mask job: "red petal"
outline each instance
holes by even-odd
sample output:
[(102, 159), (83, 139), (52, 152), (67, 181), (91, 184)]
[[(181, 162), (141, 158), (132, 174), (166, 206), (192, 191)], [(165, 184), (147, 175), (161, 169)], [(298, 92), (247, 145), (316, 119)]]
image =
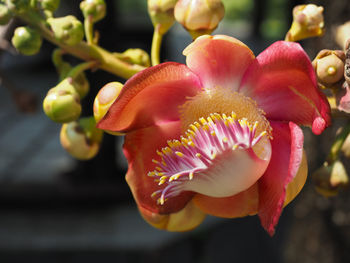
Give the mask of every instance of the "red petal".
[(219, 217), (230, 218), (243, 217), (249, 215), (253, 215), (257, 213), (258, 209), (258, 188), (256, 183), (248, 189), (240, 193), (230, 197), (220, 198), (215, 198), (200, 194), (196, 194), (193, 199), (193, 201), (197, 207), (198, 207), (204, 212), (211, 215)]
[(330, 123), (330, 108), (326, 98), (318, 89), (314, 70), (307, 55), (298, 43), (280, 41), (273, 44), (258, 56), (245, 73), (241, 84), (240, 91), (256, 100), (258, 104), (266, 113), (268, 119), (278, 121), (292, 121), (298, 124), (312, 126), (313, 133), (320, 134)]
[(188, 98), (196, 95), (201, 89), (200, 81), (198, 77), (188, 69), (185, 65), (171, 62), (158, 65), (147, 69), (135, 75), (126, 82), (120, 94), (116, 100), (112, 105), (103, 119), (98, 123), (97, 127), (106, 130), (125, 132), (158, 124), (179, 119), (178, 106), (183, 104)]
[(214, 88), (218, 86), (224, 87), (236, 91), (244, 73), (247, 68), (254, 59), (254, 55), (250, 49), (245, 44), (234, 38), (222, 35), (211, 36), (205, 35), (206, 36), (199, 37), (191, 44), (183, 52), (186, 57), (186, 62), (189, 68), (199, 76), (205, 88)]
[(291, 122), (287, 124), (288, 123), (270, 122), (273, 129), (273, 140), (271, 140), (272, 152), (270, 163), (265, 173), (258, 182), (259, 192), (259, 209), (258, 211), (260, 219), (262, 225), (270, 235), (274, 235), (275, 228), (283, 208), (283, 206), (286, 196), (286, 189), (288, 184), (293, 180), (297, 173), (302, 160), (303, 152), (303, 133), (299, 126)]
[(158, 126), (152, 126), (127, 133), (125, 137), (124, 149), (124, 153), (127, 158), (129, 166), (126, 179), (132, 191), (134, 197), (139, 207), (141, 207), (143, 211), (147, 210), (151, 213), (162, 214), (166, 214), (176, 212), (182, 209), (192, 197), (194, 193), (185, 192), (168, 200), (162, 205), (157, 205), (157, 200), (151, 197), (152, 193), (164, 186), (158, 186), (158, 183), (154, 181), (154, 178), (147, 176), (148, 172), (153, 171), (157, 165), (151, 159), (160, 160), (160, 157), (155, 153), (167, 145), (167, 140), (180, 139), (180, 121), (174, 121)]

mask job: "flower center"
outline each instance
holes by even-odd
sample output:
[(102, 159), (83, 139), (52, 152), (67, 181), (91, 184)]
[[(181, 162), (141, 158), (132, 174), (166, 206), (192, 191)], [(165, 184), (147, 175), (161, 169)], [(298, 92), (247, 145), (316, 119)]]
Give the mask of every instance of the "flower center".
[(258, 122), (251, 124), (245, 119), (238, 120), (235, 112), (228, 116), (221, 114), (215, 113), (210, 115), (207, 119), (199, 118), (199, 122), (194, 122), (186, 132), (186, 137), (181, 137), (181, 141), (177, 140), (168, 141), (168, 146), (157, 152), (161, 156), (161, 160), (152, 160), (158, 165), (155, 170), (148, 173), (148, 176), (154, 177), (160, 186), (164, 185), (163, 188), (153, 193), (152, 196), (157, 198), (158, 203), (162, 205), (169, 198), (177, 195), (184, 191), (192, 191), (214, 197), (226, 197), (234, 195), (249, 188), (252, 185), (260, 178), (266, 169), (271, 156), (271, 146), (268, 138), (266, 136), (268, 131), (263, 131), (257, 134)]
[(238, 119), (246, 118), (248, 122), (253, 124), (257, 121), (259, 125), (256, 132), (260, 133), (266, 130), (268, 137), (271, 137), (272, 130), (268, 121), (265, 117), (265, 113), (262, 109), (258, 108), (256, 101), (255, 101), (249, 97), (244, 96), (243, 94), (219, 87), (214, 88), (216, 89), (205, 89), (193, 97), (188, 99), (180, 108), (180, 117), (182, 124), (182, 130), (186, 131), (190, 124), (196, 121), (203, 116), (208, 116), (212, 113), (216, 112), (216, 113), (229, 115), (232, 111), (235, 113)]

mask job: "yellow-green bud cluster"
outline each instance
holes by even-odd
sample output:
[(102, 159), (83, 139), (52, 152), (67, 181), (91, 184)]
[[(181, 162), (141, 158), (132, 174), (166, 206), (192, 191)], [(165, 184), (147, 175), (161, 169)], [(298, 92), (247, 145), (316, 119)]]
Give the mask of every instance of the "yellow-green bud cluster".
[(106, 13), (106, 5), (104, 0), (85, 0), (80, 3), (80, 8), (83, 14), (85, 19), (91, 19), (91, 22), (95, 23), (101, 20), (105, 17)]
[(23, 27), (18, 27), (14, 32), (14, 34), (12, 38), (12, 43), (15, 48), (22, 54), (27, 55), (33, 55), (37, 53), (39, 51), (42, 44), (42, 39), (40, 35), (36, 30), (31, 28), (27, 26)]
[(40, 3), (42, 8), (45, 10), (52, 12), (56, 11), (59, 6), (60, 2), (60, 0), (41, 0)]
[(19, 13), (24, 12), (30, 8), (30, 0), (6, 0), (5, 2), (9, 9), (12, 11)]
[(66, 151), (74, 157), (81, 160), (87, 160), (92, 158), (98, 153), (102, 139), (103, 135), (103, 131), (96, 128), (96, 123), (93, 117), (88, 117), (86, 118), (81, 118), (80, 120), (64, 124), (61, 129), (60, 138), (61, 144)]
[(9, 9), (5, 4), (0, 2), (0, 25), (4, 25), (8, 23), (12, 17), (12, 14)]
[(56, 39), (61, 42), (68, 45), (72, 46), (77, 44), (83, 40), (84, 34), (84, 29), (82, 23), (75, 17), (70, 15), (68, 16), (57, 18), (49, 18), (47, 21), (51, 28), (52, 32), (53, 32)]
[(67, 78), (62, 81), (55, 87), (49, 90), (44, 100), (43, 104), (43, 108), (46, 115), (53, 121), (61, 123), (65, 123), (73, 121), (79, 118), (82, 108), (81, 109), (80, 97), (74, 86), (72, 78)]

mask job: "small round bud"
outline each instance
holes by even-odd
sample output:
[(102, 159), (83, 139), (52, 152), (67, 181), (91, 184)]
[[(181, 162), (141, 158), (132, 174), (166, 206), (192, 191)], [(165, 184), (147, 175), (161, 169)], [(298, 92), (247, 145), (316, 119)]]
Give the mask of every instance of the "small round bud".
[(53, 31), (54, 35), (57, 40), (62, 42), (65, 44), (72, 46), (77, 44), (83, 40), (84, 34), (84, 29), (82, 24), (78, 19), (73, 16), (69, 15), (64, 17), (58, 18), (49, 18), (47, 21), (50, 26), (52, 31)]
[(321, 194), (326, 197), (333, 196), (338, 194), (339, 190), (348, 185), (349, 179), (345, 167), (341, 161), (338, 160), (333, 163), (329, 165), (326, 161), (313, 175), (312, 178), (314, 182), (316, 190)]
[(36, 30), (29, 27), (19, 27), (14, 31), (14, 35), (12, 38), (12, 43), (15, 48), (22, 54), (27, 55), (33, 55), (37, 53), (39, 51), (42, 44), (42, 39), (40, 35)]
[(340, 50), (321, 50), (313, 61), (312, 63), (317, 75), (318, 81), (320, 84), (327, 88), (333, 88), (335, 85), (337, 88), (341, 86), (344, 80), (344, 76), (345, 56), (344, 52)]
[(63, 123), (70, 122), (76, 120), (80, 116), (82, 108), (81, 107), (79, 95), (75, 89), (73, 82), (72, 78), (67, 78), (62, 81), (55, 87), (49, 90), (49, 91), (43, 102), (43, 108), (46, 115), (52, 120), (56, 122)]
[(81, 160), (88, 160), (94, 157), (98, 153), (102, 139), (103, 135), (103, 131), (96, 128), (96, 123), (93, 117), (89, 117), (85, 118), (82, 118), (78, 121), (67, 123), (62, 126), (60, 134), (60, 140), (61, 144), (66, 151), (74, 157)]
[(211, 32), (215, 30), (219, 23), (223, 18), (225, 13), (225, 9), (223, 4), (221, 0), (179, 0), (175, 7), (175, 19), (190, 33), (193, 38), (196, 38), (201, 35), (206, 34), (211, 34)]
[(8, 24), (8, 23), (12, 17), (12, 15), (8, 7), (2, 3), (0, 3), (0, 25), (4, 25)]
[(137, 49), (127, 49), (125, 52), (117, 54), (117, 57), (128, 63), (133, 64), (142, 65), (140, 66), (148, 67), (151, 65), (150, 58), (148, 54), (148, 53), (141, 49), (135, 48)]
[(148, 5), (148, 12), (153, 23), (154, 27), (159, 26), (159, 31), (162, 35), (166, 33), (174, 23), (175, 22), (174, 13), (174, 8), (177, 1), (178, 0), (149, 0), (147, 1)]
[(60, 2), (60, 0), (41, 0), (41, 5), (43, 9), (48, 11), (52, 12), (56, 11), (59, 6)]
[(89, 17), (91, 17), (93, 23), (94, 23), (101, 20), (105, 17), (106, 13), (106, 5), (104, 0), (85, 0), (80, 3), (80, 8), (86, 20)]
[(317, 6), (313, 4), (308, 4), (306, 5), (299, 5), (293, 8), (293, 22), (291, 27), (289, 31), (286, 36), (286, 41), (296, 41), (311, 37), (319, 36), (323, 35), (324, 31), (324, 23), (323, 10), (324, 10), (322, 6)]
[[(102, 87), (95, 98), (93, 107), (94, 115), (96, 122), (98, 122), (102, 119), (119, 95), (122, 89), (123, 86), (124, 85), (118, 82), (111, 82)], [(121, 133), (117, 132), (113, 132), (105, 130), (105, 132), (106, 132), (113, 135), (124, 135)]]

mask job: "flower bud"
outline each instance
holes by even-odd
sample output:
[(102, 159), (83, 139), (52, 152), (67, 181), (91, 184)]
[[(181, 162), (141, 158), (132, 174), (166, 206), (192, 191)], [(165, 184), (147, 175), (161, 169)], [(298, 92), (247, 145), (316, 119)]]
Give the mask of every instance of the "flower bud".
[(0, 3), (0, 25), (5, 25), (9, 22), (12, 17), (12, 15), (10, 11), (6, 5), (2, 3)]
[(338, 45), (344, 49), (345, 49), (345, 46), (346, 42), (350, 37), (350, 21), (347, 22), (339, 26), (337, 26), (335, 34), (335, 39)]
[(127, 49), (125, 52), (121, 53), (116, 53), (116, 56), (120, 59), (126, 62), (131, 64), (135, 64), (140, 65), (145, 67), (149, 67), (151, 63), (150, 62), (150, 58), (148, 54), (148, 53), (141, 49), (135, 48), (137, 49)]
[(54, 34), (55, 38), (59, 41), (63, 42), (65, 44), (70, 45), (72, 46), (77, 44), (83, 40), (84, 34), (84, 29), (82, 24), (78, 19), (73, 16), (69, 15), (64, 17), (58, 18), (49, 18), (47, 21), (51, 28)]
[[(118, 96), (122, 89), (123, 86), (124, 85), (118, 82), (110, 82), (101, 88), (96, 97), (94, 101), (93, 109), (96, 122), (99, 122), (104, 116), (107, 112), (110, 107), (114, 102)], [(123, 133), (107, 131), (108, 130), (104, 131), (106, 132), (113, 135), (124, 135), (122, 134)]]
[(27, 55), (33, 55), (37, 53), (39, 51), (42, 44), (42, 39), (40, 35), (36, 30), (26, 26), (27, 27), (18, 27), (14, 32), (14, 34), (12, 38), (12, 43), (15, 48), (22, 54)]
[(30, 6), (30, 0), (5, 0), (6, 4), (10, 10), (16, 12), (20, 13), (21, 12), (25, 12)]
[(193, 38), (196, 38), (201, 35), (206, 34), (211, 34), (212, 31), (215, 30), (221, 20), (224, 16), (225, 11), (223, 3), (219, 0), (179, 0), (175, 7), (175, 20), (182, 24), (185, 29), (190, 33)]
[(75, 121), (68, 123), (63, 124), (60, 134), (60, 140), (61, 144), (66, 151), (71, 155), (76, 158), (82, 160), (87, 160), (92, 158), (98, 153), (102, 139), (103, 135), (103, 131), (96, 128), (96, 123), (93, 117), (89, 117), (85, 118), (81, 118), (79, 121)]
[(318, 80), (319, 84), (327, 88), (331, 88), (333, 87), (340, 88), (344, 80), (344, 76), (345, 56), (344, 52), (340, 50), (321, 50), (318, 54), (312, 63), (316, 73)]
[(43, 102), (43, 108), (46, 115), (51, 119), (56, 122), (63, 123), (70, 122), (76, 120), (80, 116), (81, 112), (81, 107), (79, 95), (75, 89), (71, 78), (67, 78), (62, 81), (55, 87), (49, 90), (49, 91)]
[(313, 180), (317, 191), (326, 197), (333, 196), (337, 194), (339, 190), (345, 187), (349, 183), (349, 179), (346, 171), (344, 166), (341, 161), (338, 160), (330, 165), (326, 162), (313, 174)]
[(148, 0), (148, 12), (155, 28), (158, 24), (159, 26), (159, 30), (160, 34), (164, 34), (168, 31), (175, 21), (174, 14), (174, 8), (177, 1), (178, 0)]
[(59, 6), (60, 2), (60, 0), (41, 0), (41, 5), (44, 10), (48, 10), (48, 11), (52, 12), (56, 11)]
[(324, 31), (323, 7), (312, 4), (305, 5), (299, 5), (293, 8), (293, 21), (290, 29), (286, 36), (286, 41), (296, 41), (311, 37), (323, 35)]
[(93, 23), (94, 23), (101, 20), (105, 17), (106, 13), (106, 5), (104, 0), (85, 0), (80, 3), (80, 8), (86, 20), (89, 17), (91, 17)]
[(345, 156), (345, 157), (350, 158), (350, 133), (346, 138), (342, 146), (341, 150)]

